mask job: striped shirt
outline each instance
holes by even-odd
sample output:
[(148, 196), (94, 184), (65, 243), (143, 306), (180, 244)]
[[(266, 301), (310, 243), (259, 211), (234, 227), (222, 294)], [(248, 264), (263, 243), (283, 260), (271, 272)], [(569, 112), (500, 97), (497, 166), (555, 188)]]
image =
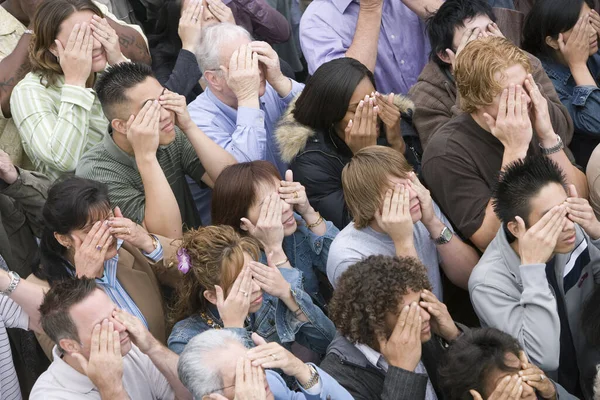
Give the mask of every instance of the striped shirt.
[(24, 150), (34, 165), (36, 170), (43, 173), (53, 180), (59, 177), (63, 172), (73, 172), (84, 152), (100, 141), (107, 131), (109, 122), (104, 116), (98, 97), (93, 89), (64, 84), (64, 76), (59, 76), (56, 84), (46, 87), (41, 83), (39, 74), (31, 72), (15, 86), (10, 99), (10, 104), (12, 116), (20, 135)]
[(22, 398), (19, 384), (13, 362), (10, 344), (6, 328), (18, 328), (28, 330), (29, 318), (22, 308), (12, 300), (5, 296), (0, 296), (0, 391), (0, 400), (19, 400)]

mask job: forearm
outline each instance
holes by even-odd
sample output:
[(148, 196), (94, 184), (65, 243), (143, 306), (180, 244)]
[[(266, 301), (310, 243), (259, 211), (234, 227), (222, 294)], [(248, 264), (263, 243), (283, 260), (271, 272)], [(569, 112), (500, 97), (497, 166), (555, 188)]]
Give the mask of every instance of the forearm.
[(441, 0), (417, 0), (419, 1), (411, 0), (403, 0), (403, 3), (412, 11), (416, 14), (422, 19), (426, 19), (430, 14), (438, 10), (443, 3)]
[(276, 91), (281, 98), (284, 98), (288, 96), (292, 90), (293, 85), (290, 78), (286, 77), (282, 74), (279, 79), (269, 82)]
[(597, 86), (596, 82), (594, 78), (590, 72), (586, 64), (579, 64), (581, 65), (570, 66), (571, 73), (575, 82), (577, 86)]
[(237, 163), (236, 159), (227, 151), (221, 147), (212, 140), (194, 124), (185, 133), (197, 154), (199, 159), (213, 184), (216, 181), (221, 172), (228, 166)]
[[(39, 307), (43, 300), (46, 289), (43, 287), (25, 280), (26, 279), (21, 279), (15, 290), (9, 296), (14, 302), (18, 304), (29, 317), (29, 329), (33, 330), (39, 333), (43, 333), (40, 321)], [(4, 271), (0, 277), (0, 290), (6, 290), (10, 283), (10, 278)]]
[(182, 49), (179, 53), (175, 64), (172, 69), (167, 66), (156, 65), (153, 67), (156, 72), (157, 79), (168, 89), (173, 92), (186, 96), (191, 92), (198, 82), (202, 75), (195, 57), (190, 50)]
[(297, 319), (304, 322), (308, 321), (308, 319), (304, 312), (294, 298), (291, 292), (291, 288), (287, 291), (285, 296), (280, 297), (280, 299), (294, 316)]
[(289, 39), (291, 34), (291, 28), (289, 23), (285, 17), (275, 9), (269, 5), (266, 1), (262, 0), (248, 1), (250, 0), (233, 0), (239, 7), (247, 11), (251, 19), (253, 31), (254, 35), (258, 36), (270, 43), (283, 43)]
[(3, 116), (7, 118), (11, 117), (10, 104), (10, 98), (14, 87), (30, 70), (30, 65), (28, 57), (28, 49), (31, 37), (31, 34), (23, 34), (14, 50), (0, 62), (0, 104)]
[(414, 242), (411, 236), (410, 240), (394, 240), (395, 249), (397, 257), (413, 257), (419, 259), (418, 255), (414, 246)]
[(129, 396), (125, 390), (122, 384), (117, 384), (109, 389), (103, 390), (99, 390), (100, 394), (101, 400), (130, 400)]
[(479, 229), (470, 237), (470, 241), (478, 248), (483, 252), (496, 235), (501, 225), (500, 221), (497, 217), (493, 209), (492, 199), (491, 198), (486, 207), (483, 221)]
[(177, 365), (179, 358), (179, 356), (165, 347), (153, 338), (154, 343), (150, 350), (146, 354), (151, 360), (155, 366), (162, 374), (166, 379), (173, 390), (175, 394), (175, 398), (179, 400), (192, 400), (192, 396), (179, 379), (177, 371)]
[[(562, 150), (546, 156), (556, 162), (563, 172), (566, 178), (567, 183), (575, 185), (579, 197), (586, 198), (589, 196), (587, 179), (584, 173), (572, 164), (565, 152)], [(540, 144), (545, 148), (550, 148), (557, 144), (556, 134), (552, 133), (551, 137), (546, 140), (540, 139)]]
[(327, 228), (325, 221), (311, 206), (310, 209), (302, 215), (302, 217), (307, 225), (307, 227), (310, 225), (316, 224), (321, 217), (321, 222), (318, 224), (309, 228), (315, 235), (322, 236), (326, 234)]
[(138, 62), (150, 65), (152, 61), (151, 58), (146, 41), (142, 35), (136, 30), (131, 27), (122, 25), (108, 18), (108, 23), (115, 31), (119, 38), (119, 42), (122, 54), (133, 62)]
[(383, 2), (379, 5), (371, 8), (361, 7), (359, 13), (355, 32), (353, 40), (345, 55), (347, 57), (353, 58), (359, 61), (367, 67), (373, 73), (375, 69), (378, 50), (378, 43), (381, 26), (382, 10)]

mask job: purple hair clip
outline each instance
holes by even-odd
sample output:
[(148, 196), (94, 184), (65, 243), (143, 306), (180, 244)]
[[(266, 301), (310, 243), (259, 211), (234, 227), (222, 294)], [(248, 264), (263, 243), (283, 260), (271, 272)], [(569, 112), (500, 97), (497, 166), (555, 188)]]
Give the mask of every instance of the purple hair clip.
[(186, 274), (189, 272), (190, 268), (191, 261), (188, 253), (186, 249), (182, 247), (177, 252), (178, 265), (178, 269), (184, 274)]

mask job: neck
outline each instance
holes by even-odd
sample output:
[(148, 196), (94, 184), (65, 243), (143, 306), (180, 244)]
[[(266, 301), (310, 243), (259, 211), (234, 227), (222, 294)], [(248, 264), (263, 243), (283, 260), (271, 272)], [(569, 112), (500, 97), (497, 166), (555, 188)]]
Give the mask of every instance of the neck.
[(520, 258), (519, 246), (518, 241), (519, 243), (518, 239), (516, 239), (511, 243), (509, 244), (510, 246), (513, 250), (519, 257)]
[(483, 112), (481, 115), (477, 112), (474, 112), (470, 114), (473, 119), (480, 127), (486, 131), (491, 133), (491, 129), (490, 128), (483, 117)]
[(113, 130), (112, 138), (116, 145), (122, 150), (128, 154), (132, 156), (135, 156), (133, 149), (133, 148), (130, 143), (127, 139), (126, 133), (122, 133), (115, 130)]
[(368, 226), (377, 232), (381, 233), (385, 233), (385, 232), (378, 224), (376, 220), (377, 219), (373, 219), (369, 224)]
[(64, 362), (81, 374), (86, 375), (85, 371), (83, 370), (79, 361), (73, 357), (66, 353), (65, 352), (62, 358)]
[(215, 96), (219, 100), (223, 103), (231, 107), (232, 108), (237, 110), (238, 106), (238, 101), (236, 97), (234, 96), (230, 97), (225, 95), (219, 91), (212, 87), (210, 87), (211, 91)]

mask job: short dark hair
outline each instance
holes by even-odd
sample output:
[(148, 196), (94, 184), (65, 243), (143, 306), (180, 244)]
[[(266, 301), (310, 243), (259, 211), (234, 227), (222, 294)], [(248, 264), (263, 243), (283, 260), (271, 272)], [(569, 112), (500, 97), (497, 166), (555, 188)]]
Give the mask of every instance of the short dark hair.
[(515, 161), (508, 165), (504, 171), (500, 173), (499, 179), (493, 191), (492, 199), (494, 212), (503, 224), (514, 221), (516, 216), (520, 216), (526, 224), (531, 210), (531, 199), (537, 195), (542, 188), (552, 183), (557, 183), (566, 188), (566, 181), (561, 169), (554, 161), (547, 157), (541, 156), (531, 156)]
[(354, 343), (360, 343), (372, 346), (377, 340), (378, 334), (388, 334), (385, 330), (385, 317), (387, 313), (399, 314), (400, 298), (410, 291), (419, 292), (424, 289), (431, 290), (426, 268), (418, 259), (409, 257), (394, 257), (378, 255), (369, 257), (351, 266), (343, 273), (339, 279), (330, 304), (330, 317), (340, 333)]
[(426, 21), (426, 26), (431, 46), (430, 59), (440, 66), (444, 68), (449, 65), (438, 56), (438, 53), (443, 52), (447, 49), (451, 49), (456, 52), (453, 46), (453, 39), (456, 29), (464, 26), (466, 21), (481, 15), (488, 16), (492, 21), (496, 22), (496, 17), (491, 6), (484, 0), (446, 0), (436, 12), (428, 17)]
[(41, 324), (44, 331), (51, 340), (60, 347), (58, 342), (62, 339), (71, 339), (76, 341), (80, 341), (75, 324), (69, 313), (72, 306), (76, 305), (88, 297), (97, 287), (95, 280), (92, 278), (67, 278), (52, 285), (46, 294), (42, 303), (39, 308)]
[(321, 65), (307, 82), (305, 87), (297, 99), (295, 108), (292, 112), (296, 121), (313, 129), (323, 131), (330, 129), (332, 125), (341, 121), (347, 112), (351, 98), (357, 86), (364, 78), (368, 78), (375, 88), (374, 74), (362, 63), (352, 58), (345, 57), (332, 60)]
[(514, 369), (506, 365), (505, 355), (509, 353), (514, 354), (517, 358), (522, 350), (517, 340), (508, 334), (494, 328), (470, 329), (462, 335), (451, 345), (446, 353), (439, 370), (439, 374), (443, 391), (448, 399), (459, 400), (472, 400), (469, 390), (477, 390), (486, 399), (490, 394), (485, 391), (486, 381), (488, 374), (495, 369), (511, 373), (517, 372), (520, 368)]
[(125, 91), (143, 82), (149, 77), (154, 77), (151, 67), (142, 63), (122, 62), (107, 69), (100, 77), (96, 83), (95, 88), (104, 113), (109, 121), (115, 118), (114, 106), (122, 104), (128, 101)]
[(525, 20), (523, 31), (523, 38), (521, 46), (524, 50), (540, 58), (552, 60), (556, 60), (556, 51), (545, 42), (548, 35), (554, 39), (558, 39), (558, 35), (573, 28), (578, 21), (580, 12), (585, 1), (593, 10), (594, 6), (592, 0), (536, 0), (531, 10)]

